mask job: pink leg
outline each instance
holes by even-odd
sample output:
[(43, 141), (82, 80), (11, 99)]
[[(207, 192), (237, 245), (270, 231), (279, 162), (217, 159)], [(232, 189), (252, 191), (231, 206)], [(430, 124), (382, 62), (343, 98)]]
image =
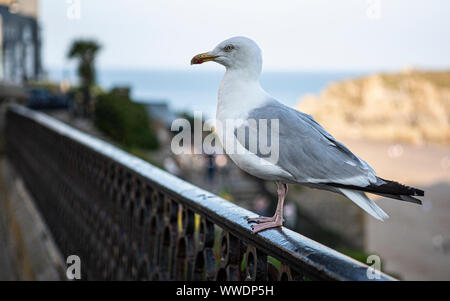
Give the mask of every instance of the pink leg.
[(287, 194), (288, 188), (287, 184), (277, 182), (278, 190), (277, 188), (278, 198), (278, 202), (276, 211), (274, 217), (260, 217), (256, 218), (248, 219), (248, 222), (255, 222), (259, 225), (251, 225), (254, 234), (264, 230), (272, 228), (281, 227), (284, 221), (283, 216), (283, 210), (284, 200)]

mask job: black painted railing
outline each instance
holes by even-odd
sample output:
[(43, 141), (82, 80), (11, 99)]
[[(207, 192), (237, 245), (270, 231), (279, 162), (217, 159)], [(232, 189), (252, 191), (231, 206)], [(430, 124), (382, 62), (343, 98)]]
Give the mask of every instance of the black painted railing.
[[(247, 219), (255, 214), (178, 178), (105, 142), (77, 130), (44, 114), (18, 106), (10, 106), (7, 112), (6, 135), (8, 157), (23, 178), (33, 196), (63, 256), (78, 255), (81, 260), (82, 280), (106, 279), (111, 280), (275, 280), (367, 280), (367, 266), (286, 228), (265, 231), (256, 235), (252, 234)], [(380, 280), (393, 280), (388, 276), (381, 273)]]

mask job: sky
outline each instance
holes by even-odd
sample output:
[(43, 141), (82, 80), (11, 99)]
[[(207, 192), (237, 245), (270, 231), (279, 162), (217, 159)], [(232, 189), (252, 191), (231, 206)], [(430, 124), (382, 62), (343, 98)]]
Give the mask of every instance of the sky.
[[(188, 69), (191, 56), (210, 50), (221, 41), (233, 36), (242, 35), (254, 39), (263, 50), (264, 70), (314, 71), (329, 70), (398, 70), (406, 68), (450, 69), (450, 0), (346, 0), (275, 1), (227, 0), (210, 1), (202, 0), (67, 0), (63, 1), (49, 0), (40, 0), (39, 14), (42, 31), (44, 65), (48, 68), (73, 68), (75, 62), (69, 62), (66, 57), (69, 45), (76, 38), (96, 38), (103, 47), (98, 60), (98, 66), (103, 69)], [(211, 63), (205, 68), (213, 69), (218, 67)]]

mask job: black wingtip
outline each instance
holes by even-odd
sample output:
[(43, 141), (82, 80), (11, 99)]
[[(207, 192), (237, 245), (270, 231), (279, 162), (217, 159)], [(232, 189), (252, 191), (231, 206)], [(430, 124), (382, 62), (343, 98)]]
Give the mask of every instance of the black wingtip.
[(424, 196), (424, 191), (416, 188), (412, 188), (414, 189), (414, 196)]
[(407, 195), (400, 195), (401, 200), (408, 202), (413, 203), (420, 205), (422, 205), (422, 201), (411, 196)]
[(385, 183), (378, 186), (379, 189), (384, 190), (383, 192), (393, 194), (401, 195), (418, 196), (424, 196), (424, 191), (420, 189), (413, 187), (407, 186), (394, 181), (386, 180), (387, 179), (377, 178), (380, 180), (384, 181)]

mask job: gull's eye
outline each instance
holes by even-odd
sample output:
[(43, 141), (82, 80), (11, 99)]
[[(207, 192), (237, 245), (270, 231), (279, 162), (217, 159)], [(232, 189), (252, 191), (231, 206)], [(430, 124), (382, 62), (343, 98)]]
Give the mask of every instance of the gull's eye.
[(234, 48), (234, 46), (232, 45), (228, 45), (226, 46), (225, 46), (224, 50), (227, 52), (229, 52), (233, 50)]

